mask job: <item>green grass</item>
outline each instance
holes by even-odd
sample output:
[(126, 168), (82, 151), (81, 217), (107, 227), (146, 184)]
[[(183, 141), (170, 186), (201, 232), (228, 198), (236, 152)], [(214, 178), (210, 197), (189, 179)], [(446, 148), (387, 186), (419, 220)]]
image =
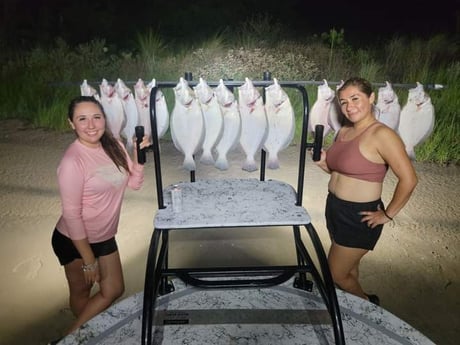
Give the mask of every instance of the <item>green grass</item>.
[[(460, 107), (460, 74), (459, 47), (452, 38), (437, 35), (426, 41), (396, 37), (376, 47), (352, 47), (347, 43), (345, 31), (333, 29), (326, 34), (294, 39), (290, 35), (283, 36), (282, 28), (271, 23), (268, 17), (260, 17), (251, 20), (236, 33), (223, 31), (198, 42), (166, 42), (151, 30), (138, 34), (135, 48), (131, 51), (118, 51), (114, 44), (101, 39), (71, 47), (62, 40), (57, 40), (52, 47), (36, 47), (19, 55), (2, 57), (0, 92), (0, 119), (13, 118), (22, 119), (36, 126), (59, 130), (67, 129), (66, 108), (69, 100), (80, 93), (79, 86), (84, 79), (88, 79), (97, 90), (101, 79), (135, 81), (140, 78), (147, 82), (154, 78), (159, 81), (176, 81), (187, 72), (192, 72), (195, 80), (201, 76), (209, 81), (217, 81), (221, 78), (242, 80), (246, 77), (257, 80), (262, 79), (263, 71), (270, 71), (279, 81), (292, 80), (302, 81), (317, 80), (339, 81), (356, 74), (376, 83), (382, 83), (387, 80), (393, 83), (434, 83), (448, 85), (444, 90), (427, 90), (435, 107), (436, 119), (434, 131), (427, 141), (416, 148), (417, 160), (443, 164), (460, 162), (459, 132), (460, 122), (458, 111)], [(407, 89), (396, 88), (401, 105), (405, 104), (407, 97)], [(316, 86), (308, 86), (310, 107), (316, 99)], [(173, 105), (173, 96), (171, 90), (165, 90), (171, 110)], [(293, 97), (292, 102), (298, 114), (302, 106), (297, 98)], [(301, 133), (297, 130), (297, 141)]]

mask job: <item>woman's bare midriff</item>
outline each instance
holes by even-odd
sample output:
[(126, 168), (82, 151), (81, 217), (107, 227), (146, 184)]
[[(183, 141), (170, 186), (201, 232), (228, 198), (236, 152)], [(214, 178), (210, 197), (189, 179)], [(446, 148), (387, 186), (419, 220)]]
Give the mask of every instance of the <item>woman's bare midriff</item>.
[(361, 180), (346, 176), (334, 171), (332, 172), (328, 187), (330, 192), (340, 199), (355, 202), (368, 202), (377, 200), (381, 198), (382, 188), (382, 183), (378, 182), (372, 182)]

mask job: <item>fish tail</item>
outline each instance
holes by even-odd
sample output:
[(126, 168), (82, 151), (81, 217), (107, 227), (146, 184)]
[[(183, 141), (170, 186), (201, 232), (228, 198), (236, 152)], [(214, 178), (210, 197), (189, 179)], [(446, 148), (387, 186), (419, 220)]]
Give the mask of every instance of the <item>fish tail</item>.
[(278, 169), (280, 166), (278, 157), (276, 153), (271, 154), (270, 152), (269, 155), (268, 159), (267, 166), (269, 169)]
[(416, 157), (415, 152), (413, 146), (412, 148), (406, 147), (406, 150), (408, 155), (410, 159), (415, 161), (416, 159)]
[(229, 167), (228, 161), (226, 157), (226, 155), (220, 154), (219, 155), (214, 165), (217, 168), (221, 170), (227, 170)]
[(192, 171), (196, 170), (196, 166), (195, 162), (193, 158), (193, 156), (186, 156), (184, 160), (183, 165), (184, 169), (189, 170), (187, 171)]
[(258, 170), (258, 168), (257, 164), (253, 158), (250, 158), (248, 156), (243, 164), (242, 169), (246, 171), (251, 172)]
[(202, 155), (201, 156), (200, 161), (202, 164), (209, 165), (213, 165), (214, 163), (214, 159), (212, 155), (211, 151), (207, 150), (208, 151), (203, 151)]

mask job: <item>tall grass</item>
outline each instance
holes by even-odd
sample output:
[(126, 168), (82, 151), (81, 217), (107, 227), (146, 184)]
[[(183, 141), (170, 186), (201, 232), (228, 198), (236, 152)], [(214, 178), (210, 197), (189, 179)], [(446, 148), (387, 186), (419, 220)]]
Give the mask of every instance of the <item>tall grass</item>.
[(431, 75), (432, 80), (435, 80), (441, 84), (447, 85), (447, 89), (442, 91), (431, 92), (431, 99), (435, 108), (435, 126), (433, 134), (427, 140), (424, 144), (416, 148), (416, 154), (418, 159), (422, 161), (431, 161), (445, 164), (451, 162), (459, 163), (460, 151), (460, 117), (459, 113), (460, 105), (460, 60), (445, 66), (445, 68), (440, 69)]
[[(265, 16), (252, 18), (236, 32), (223, 31), (212, 35), (200, 42), (165, 42), (152, 29), (137, 35), (136, 48), (131, 51), (119, 51), (114, 45), (101, 40), (95, 40), (73, 47), (58, 39), (52, 47), (36, 47), (20, 55), (11, 56), (2, 61), (0, 91), (0, 119), (20, 118), (36, 126), (61, 130), (67, 128), (65, 117), (66, 106), (70, 98), (80, 93), (79, 85), (85, 78), (97, 88), (102, 78), (113, 80), (120, 78), (126, 81), (135, 81), (139, 78), (174, 81), (187, 72), (192, 72), (195, 79), (202, 77), (208, 80), (230, 79), (242, 80), (246, 77), (261, 80), (263, 72), (269, 71), (280, 80), (319, 80), (338, 81), (357, 74), (379, 84), (387, 80), (393, 83), (434, 83), (448, 85), (444, 90), (426, 90), (430, 95), (436, 111), (436, 121), (434, 131), (427, 141), (416, 149), (417, 160), (459, 164), (460, 160), (459, 134), (460, 124), (459, 114), (460, 104), (460, 73), (459, 48), (451, 38), (437, 35), (426, 41), (396, 37), (377, 48), (353, 47), (347, 44), (345, 33), (334, 29), (324, 35), (293, 38), (283, 32), (282, 27)], [(396, 88), (402, 106), (407, 98), (407, 88)], [(311, 106), (316, 99), (316, 86), (307, 86)], [(291, 94), (296, 110), (302, 106), (298, 98)], [(166, 92), (168, 103), (171, 107), (173, 103), (172, 93)]]

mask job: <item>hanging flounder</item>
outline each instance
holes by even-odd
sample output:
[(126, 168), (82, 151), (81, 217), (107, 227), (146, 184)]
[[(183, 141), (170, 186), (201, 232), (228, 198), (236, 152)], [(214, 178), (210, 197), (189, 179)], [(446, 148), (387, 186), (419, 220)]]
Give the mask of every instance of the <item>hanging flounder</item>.
[(95, 98), (96, 100), (100, 102), (100, 97), (96, 89), (89, 85), (86, 79), (85, 78), (80, 86), (81, 97), (82, 96), (91, 96)]
[(265, 107), (268, 124), (268, 134), (263, 146), (268, 153), (268, 158), (267, 167), (271, 169), (275, 169), (279, 168), (278, 152), (289, 146), (294, 136), (295, 130), (295, 118), (294, 111), (289, 98), (285, 91), (280, 86), (276, 78), (274, 78), (274, 84), (271, 85), (265, 88), (266, 92), (266, 98)]
[(126, 85), (122, 79), (118, 78), (115, 84), (115, 89), (117, 93), (121, 100), (122, 104), (126, 117), (126, 123), (122, 131), (122, 133), (126, 140), (126, 147), (128, 152), (132, 152), (134, 146), (133, 142), (135, 135), (135, 127), (139, 125), (139, 116), (134, 96), (131, 90)]
[[(162, 91), (159, 88), (156, 93), (155, 102), (156, 116), (157, 128), (158, 138), (163, 137), (169, 128), (170, 117), (169, 112), (167, 105), (166, 99)], [(152, 78), (152, 80), (147, 86), (148, 91), (150, 95), (152, 88), (156, 86), (156, 80)]]
[(139, 125), (143, 126), (145, 135), (149, 137), (151, 136), (151, 129), (149, 107), (149, 102), (150, 92), (143, 80), (140, 77), (137, 82), (134, 86), (134, 93), (136, 105), (138, 111), (139, 121)]
[(399, 123), (400, 119), (401, 107), (399, 103), (398, 97), (393, 89), (391, 84), (386, 80), (386, 86), (378, 88), (378, 99), (376, 105), (377, 110), (376, 112), (376, 116), (378, 120), (394, 130), (397, 130)]
[[(150, 107), (150, 94), (152, 89), (156, 82), (154, 78), (147, 86), (140, 77), (134, 87), (135, 98), (139, 116), (139, 122), (145, 129), (145, 135), (151, 137)], [(159, 89), (156, 94), (155, 106), (158, 138), (161, 138), (165, 133), (169, 127), (169, 114), (163, 94)]]
[(114, 87), (104, 78), (99, 86), (100, 90), (100, 101), (102, 105), (107, 118), (107, 126), (110, 130), (116, 139), (121, 140), (121, 132), (124, 125), (126, 121), (126, 117), (121, 100), (116, 91)]
[(201, 163), (209, 165), (213, 165), (215, 162), (212, 153), (212, 151), (221, 135), (223, 127), (223, 119), (221, 110), (214, 91), (203, 78), (200, 78), (198, 83), (194, 88), (195, 93), (201, 107), (204, 119), (205, 129), (205, 137), (202, 146), (203, 151), (200, 160)]
[(317, 98), (311, 109), (310, 114), (309, 120), (308, 127), (310, 133), (314, 133), (316, 125), (324, 125), (323, 138), (327, 135), (332, 128), (329, 124), (329, 114), (333, 105), (335, 98), (335, 91), (331, 89), (328, 85), (327, 81), (324, 79), (322, 84), (318, 85), (317, 94)]
[(242, 148), (246, 155), (246, 158), (241, 169), (251, 172), (257, 170), (257, 164), (255, 160), (255, 155), (261, 148), (267, 136), (267, 119), (262, 98), (259, 92), (254, 86), (252, 82), (249, 78), (245, 78), (245, 83), (238, 88), (239, 94), (239, 109), (241, 117), (241, 130), (240, 143)]
[(435, 114), (434, 107), (428, 94), (425, 92), (422, 83), (416, 82), (417, 86), (409, 90), (407, 102), (401, 111), (398, 129), (399, 134), (405, 145), (406, 151), (411, 159), (415, 160), (415, 147), (423, 143), (431, 134), (433, 132), (435, 120)]
[(241, 120), (238, 108), (238, 102), (235, 98), (233, 93), (224, 84), (222, 79), (220, 79), (219, 83), (215, 90), (217, 100), (221, 110), (223, 119), (223, 129), (221, 137), (216, 146), (217, 158), (215, 163), (215, 167), (221, 170), (225, 170), (229, 168), (227, 157), (228, 152), (235, 148), (237, 145), (240, 137), (241, 129)]
[[(337, 97), (333, 97), (329, 111), (327, 121), (331, 129), (336, 133), (333, 135), (337, 135), (338, 132), (343, 125), (344, 117), (344, 116), (340, 108), (340, 105), (338, 101)], [(342, 85), (343, 87), (344, 82), (342, 79), (336, 86), (336, 92)]]
[(193, 91), (190, 87), (185, 79), (181, 77), (179, 82), (174, 88), (175, 100), (175, 104), (171, 114), (170, 126), (172, 139), (176, 148), (184, 154), (183, 168), (190, 171), (196, 170), (196, 164), (194, 159), (194, 155), (201, 147), (204, 137), (205, 132), (204, 121), (201, 109)]

